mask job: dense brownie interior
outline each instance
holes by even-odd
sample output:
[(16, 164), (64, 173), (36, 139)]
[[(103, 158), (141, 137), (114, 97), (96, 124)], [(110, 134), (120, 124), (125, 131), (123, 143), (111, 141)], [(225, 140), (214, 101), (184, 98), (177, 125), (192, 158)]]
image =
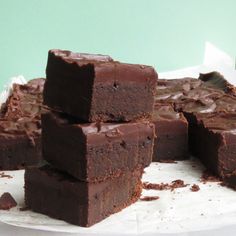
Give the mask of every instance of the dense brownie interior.
[(156, 103), (155, 105), (154, 112), (152, 120), (155, 125), (156, 132), (156, 136), (154, 144), (153, 157), (153, 161), (164, 160), (182, 160), (188, 158), (188, 123), (182, 113), (176, 112), (172, 106), (168, 104)]

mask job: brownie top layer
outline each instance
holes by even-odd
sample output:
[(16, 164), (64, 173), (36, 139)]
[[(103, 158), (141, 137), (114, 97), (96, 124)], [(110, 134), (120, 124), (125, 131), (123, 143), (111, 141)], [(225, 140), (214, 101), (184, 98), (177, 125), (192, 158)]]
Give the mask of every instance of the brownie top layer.
[(21, 121), (16, 122), (11, 120), (7, 120), (1, 119), (0, 122), (0, 135), (7, 135), (22, 134), (26, 134), (30, 136), (33, 135), (40, 135), (41, 131), (41, 124), (40, 120), (36, 120), (28, 119), (25, 117), (20, 120)]
[(6, 102), (2, 107), (1, 110), (0, 129), (1, 135), (26, 134), (30, 137), (31, 136), (40, 135), (41, 131), (41, 121), (42, 99), (42, 95), (44, 83), (45, 79), (34, 79), (30, 81), (25, 85), (15, 84), (13, 86), (12, 93), (9, 97)]
[(28, 82), (28, 83), (24, 85), (16, 84), (13, 85), (12, 93), (6, 102), (2, 109), (2, 118), (9, 120), (17, 120), (22, 118), (23, 117), (27, 117), (32, 119), (36, 118), (40, 119), (42, 99), (43, 88), (45, 79), (35, 79)]
[(173, 104), (176, 111), (192, 112), (199, 113), (209, 113), (217, 111), (235, 111), (235, 89), (233, 85), (229, 84), (221, 74), (217, 72), (213, 72), (205, 74), (200, 74), (199, 79), (187, 78), (180, 79), (176, 80), (167, 80), (159, 79), (157, 89), (157, 93), (156, 102), (163, 102)]
[(68, 50), (65, 50), (53, 49), (48, 52), (67, 61), (68, 62), (85, 61), (89, 61), (106, 62), (112, 62), (113, 60), (110, 56), (106, 55), (97, 54), (79, 53), (75, 53)]
[(196, 114), (196, 118), (197, 118), (199, 122), (203, 123), (203, 125), (207, 128), (208, 128), (217, 132), (225, 132), (229, 133), (236, 134), (236, 113), (229, 113), (220, 112), (216, 113), (200, 114)]
[(182, 97), (187, 94), (187, 92), (200, 86), (202, 82), (200, 80), (192, 78), (184, 78), (180, 79), (173, 79), (169, 80), (165, 79), (160, 79), (158, 80), (156, 100), (161, 101), (161, 100), (170, 101), (174, 101)]
[(166, 104), (156, 103), (155, 106), (152, 119), (153, 121), (162, 120), (175, 120), (184, 119), (183, 115), (180, 113), (175, 111), (173, 107), (169, 104)]
[[(127, 83), (141, 82), (146, 83), (147, 81), (151, 83), (155, 80), (155, 85), (158, 76), (154, 68), (151, 66), (135, 64), (123, 63), (116, 61), (114, 61), (111, 57), (102, 55), (90, 54), (78, 53), (74, 53), (70, 51), (58, 50), (49, 50), (48, 62), (53, 58), (53, 63), (59, 63), (57, 66), (57, 73), (64, 73), (59, 71), (61, 65), (65, 66), (70, 71), (79, 67), (92, 67), (94, 71), (94, 75), (97, 83), (104, 83), (114, 81), (124, 81)], [(50, 62), (49, 62), (46, 70), (49, 71)]]
[(154, 135), (154, 126), (153, 124), (146, 121), (135, 123), (137, 122), (119, 123), (99, 123), (101, 122), (93, 123), (78, 123), (78, 120), (75, 120), (64, 114), (61, 114), (53, 112), (47, 112), (43, 115), (49, 117), (55, 121), (59, 125), (65, 126), (69, 125), (72, 128), (77, 128), (82, 130), (83, 134), (89, 138), (91, 140), (96, 140), (96, 142), (102, 141), (105, 139), (103, 138), (108, 139), (112, 138), (113, 139), (117, 138), (119, 139), (125, 135), (126, 138), (136, 138), (137, 136), (137, 130), (139, 134), (139, 136), (146, 134), (147, 136)]

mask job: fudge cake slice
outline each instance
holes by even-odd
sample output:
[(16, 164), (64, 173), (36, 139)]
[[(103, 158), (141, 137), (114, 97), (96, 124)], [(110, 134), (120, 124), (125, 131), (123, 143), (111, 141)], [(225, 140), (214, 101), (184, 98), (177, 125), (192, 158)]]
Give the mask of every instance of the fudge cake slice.
[(64, 173), (57, 170), (50, 166), (44, 166), (40, 168), (32, 168), (26, 169), (25, 176), (25, 200), (26, 206), (36, 212), (42, 213), (51, 217), (62, 220), (79, 226), (88, 227), (104, 219), (112, 214), (120, 211), (124, 208), (135, 202), (139, 199), (141, 192), (141, 178), (143, 169), (136, 169), (132, 171), (124, 172), (117, 176), (112, 176), (104, 181), (100, 182), (91, 183), (80, 181)]
[(176, 112), (171, 105), (162, 103), (156, 103), (155, 105), (154, 112), (152, 120), (155, 125), (156, 136), (154, 141), (153, 160), (154, 161), (182, 160), (189, 157), (188, 148), (188, 124), (185, 118), (182, 113)]
[(11, 170), (23, 168), (26, 166), (36, 165), (40, 163), (42, 159), (41, 150), (41, 120), (42, 98), (44, 79), (34, 79), (24, 85), (14, 84), (13, 87), (12, 93), (3, 106), (2, 106), (0, 122), (0, 169), (5, 170)]
[(107, 178), (111, 175), (118, 174), (124, 171), (131, 171), (140, 166), (144, 168), (151, 163), (155, 132), (153, 124), (148, 122), (138, 123), (133, 122), (127, 123), (78, 123), (78, 121), (64, 114), (49, 111), (42, 114), (42, 142), (44, 159), (57, 168), (68, 173), (78, 179), (90, 182), (101, 181)]
[(140, 119), (149, 119), (152, 115), (154, 103), (154, 95), (156, 91), (157, 78), (157, 74), (153, 67), (149, 66), (121, 63), (113, 60), (107, 56), (90, 55), (89, 57), (81, 57), (81, 54), (73, 53), (69, 51), (55, 50), (49, 50), (46, 74), (46, 80), (44, 92), (44, 104), (51, 108), (68, 114), (76, 117), (85, 122), (95, 122), (99, 121), (108, 122), (121, 122), (132, 121)]

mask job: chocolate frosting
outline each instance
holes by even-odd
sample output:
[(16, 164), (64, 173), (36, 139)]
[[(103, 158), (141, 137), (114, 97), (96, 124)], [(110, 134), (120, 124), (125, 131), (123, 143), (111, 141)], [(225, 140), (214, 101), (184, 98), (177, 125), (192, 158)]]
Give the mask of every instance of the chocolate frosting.
[(229, 84), (222, 75), (217, 72), (212, 72), (207, 74), (200, 74), (199, 79), (190, 78), (186, 78), (174, 80), (168, 80), (160, 79), (158, 82), (157, 91), (156, 102), (162, 102), (166, 103), (173, 104), (176, 111), (194, 112), (201, 113), (209, 113), (217, 111), (227, 111), (231, 112), (236, 111), (235, 99), (234, 94), (235, 89), (233, 85)]
[[(125, 81), (131, 83), (144, 83), (148, 82), (152, 83), (156, 82), (158, 76), (154, 68), (150, 66), (144, 65), (124, 63), (119, 62), (114, 60), (110, 57), (105, 55), (95, 54), (74, 53), (69, 51), (55, 49), (49, 51), (48, 60), (58, 63), (57, 68), (60, 68), (60, 64), (63, 64), (65, 66), (71, 66), (70, 69), (72, 71), (76, 70), (77, 67), (88, 67), (92, 66), (94, 68), (94, 72), (97, 83), (108, 83), (115, 84), (119, 85), (119, 81)], [(52, 57), (55, 60), (51, 60)], [(49, 71), (49, 68), (46, 69)], [(66, 64), (70, 63), (70, 65)]]
[(79, 53), (75, 53), (68, 50), (65, 50), (53, 49), (49, 51), (50, 54), (54, 54), (55, 56), (59, 57), (68, 62), (85, 61), (90, 61), (107, 62), (112, 62), (113, 60), (110, 56), (106, 55), (97, 54)]

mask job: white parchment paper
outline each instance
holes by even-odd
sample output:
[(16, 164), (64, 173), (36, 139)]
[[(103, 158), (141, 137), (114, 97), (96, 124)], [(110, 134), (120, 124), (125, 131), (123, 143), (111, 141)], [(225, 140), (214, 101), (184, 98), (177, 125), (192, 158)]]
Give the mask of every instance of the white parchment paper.
[[(160, 191), (154, 190), (143, 190), (142, 196), (160, 196), (158, 200), (148, 202), (144, 201), (139, 201), (136, 203), (120, 212), (109, 217), (103, 221), (89, 228), (84, 228), (71, 225), (63, 221), (56, 220), (43, 215), (28, 211), (21, 211), (18, 209), (24, 205), (24, 191), (23, 187), (24, 183), (23, 176), (25, 171), (14, 171), (4, 172), (13, 176), (11, 179), (3, 178), (0, 179), (0, 194), (7, 191), (12, 194), (18, 203), (18, 206), (9, 211), (0, 211), (0, 221), (11, 225), (36, 229), (59, 232), (80, 233), (84, 235), (93, 234), (103, 235), (120, 234), (139, 234), (148, 233), (152, 234), (157, 233), (175, 233), (196, 231), (217, 228), (229, 225), (233, 225), (236, 221), (236, 192), (225, 187), (220, 186), (218, 182), (202, 184), (199, 180), (204, 168), (197, 160), (193, 160), (181, 161), (176, 164), (156, 163), (152, 163), (150, 167), (146, 168), (142, 181), (154, 183), (169, 183), (174, 180), (182, 178), (188, 186), (171, 191), (169, 190)], [(198, 184), (201, 189), (197, 192), (192, 192), (190, 188), (192, 184)]]
[[(146, 169), (143, 178), (143, 182), (160, 183), (169, 183), (174, 180), (179, 179), (183, 180), (188, 186), (171, 191), (143, 190), (142, 196), (160, 196), (158, 200), (148, 202), (144, 201), (139, 201), (131, 206), (93, 226), (89, 228), (84, 228), (71, 225), (63, 221), (56, 220), (43, 215), (28, 211), (21, 211), (18, 209), (24, 205), (24, 191), (23, 187), (24, 183), (24, 171), (9, 171), (4, 173), (9, 174), (14, 178), (9, 179), (5, 178), (0, 178), (0, 195), (4, 192), (10, 192), (18, 202), (18, 206), (8, 211), (0, 211), (0, 221), (11, 225), (41, 230), (60, 232), (79, 233), (79, 235), (116, 235), (131, 234), (140, 235), (138, 234), (157, 235), (160, 233), (170, 234), (179, 233), (184, 236), (194, 231), (202, 231), (236, 225), (236, 192), (230, 189), (221, 186), (216, 182), (209, 182), (205, 184), (199, 181), (204, 168), (195, 158), (185, 161), (180, 161), (176, 164), (158, 163), (153, 163)], [(187, 76), (198, 77), (199, 73), (208, 72), (214, 70), (218, 70), (232, 83), (236, 85), (236, 73), (234, 69), (234, 62), (229, 56), (215, 47), (215, 46), (207, 42), (204, 59), (204, 64), (202, 65), (166, 73), (159, 74), (159, 78), (179, 78)], [(192, 184), (198, 184), (201, 189), (197, 192), (191, 192), (190, 188)]]

